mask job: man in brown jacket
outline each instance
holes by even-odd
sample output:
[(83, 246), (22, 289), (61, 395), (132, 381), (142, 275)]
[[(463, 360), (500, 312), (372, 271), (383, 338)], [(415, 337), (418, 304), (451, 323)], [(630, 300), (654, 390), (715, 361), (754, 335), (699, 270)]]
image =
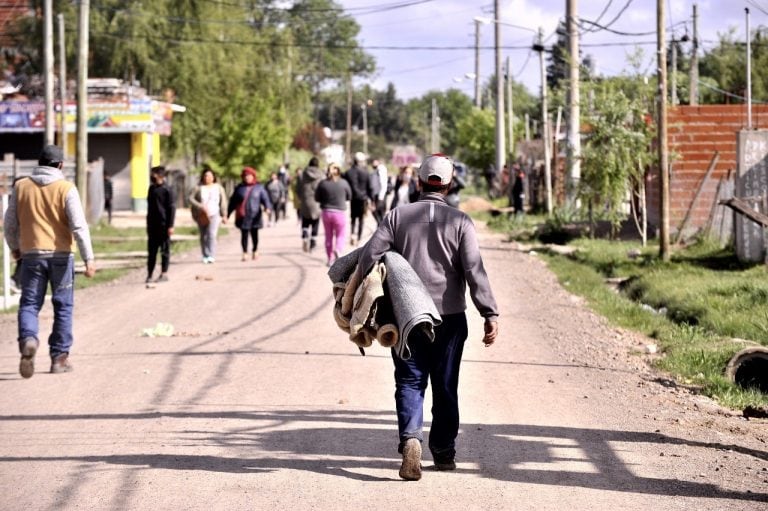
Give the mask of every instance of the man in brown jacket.
[(48, 339), (52, 374), (72, 371), (69, 354), (73, 341), (74, 275), (74, 239), (86, 265), (85, 276), (91, 278), (95, 273), (94, 259), (89, 230), (77, 190), (73, 184), (65, 180), (62, 170), (64, 153), (56, 145), (46, 145), (43, 150), (37, 166), (28, 178), (21, 178), (15, 183), (4, 220), (4, 236), (15, 258), (21, 260), (20, 276), (22, 293), (18, 313), (18, 338), (21, 357), (19, 369), (22, 377), (29, 378), (34, 375), (34, 358), (39, 345), (39, 327), (38, 316), (44, 301), (47, 287), (50, 283), (54, 313), (53, 329)]

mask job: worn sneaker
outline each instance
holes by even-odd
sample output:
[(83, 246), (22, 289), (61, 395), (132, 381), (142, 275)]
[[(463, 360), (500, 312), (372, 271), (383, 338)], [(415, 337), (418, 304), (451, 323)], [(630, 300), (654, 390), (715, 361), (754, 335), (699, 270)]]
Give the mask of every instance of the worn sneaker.
[(68, 353), (63, 353), (53, 358), (51, 367), (50, 372), (56, 374), (70, 372), (73, 370), (73, 366), (71, 364), (68, 359)]
[(402, 479), (414, 481), (420, 480), (421, 476), (421, 456), (422, 452), (421, 443), (417, 438), (409, 438), (406, 442), (403, 448), (402, 458), (402, 464), (398, 474)]
[(245, 252), (242, 254), (241, 261), (245, 262), (247, 259), (247, 252)]
[(304, 252), (309, 252), (310, 248), (310, 241), (308, 238), (304, 238), (302, 241), (302, 248)]
[(26, 379), (31, 378), (34, 374), (34, 358), (39, 345), (38, 339), (28, 337), (23, 339), (20, 345), (21, 358), (19, 368), (20, 375)]
[(160, 283), (161, 282), (166, 282), (169, 280), (167, 274), (163, 273), (157, 278), (156, 282)]

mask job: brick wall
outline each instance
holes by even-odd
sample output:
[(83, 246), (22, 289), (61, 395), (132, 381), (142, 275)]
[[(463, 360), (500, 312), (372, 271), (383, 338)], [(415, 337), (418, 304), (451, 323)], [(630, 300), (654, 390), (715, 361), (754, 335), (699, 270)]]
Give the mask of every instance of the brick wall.
[[(670, 230), (673, 234), (678, 231), (710, 164), (715, 151), (719, 151), (719, 160), (710, 177), (704, 185), (698, 199), (691, 212), (686, 231), (694, 231), (705, 226), (713, 207), (718, 183), (720, 179), (736, 173), (737, 163), (737, 133), (747, 125), (746, 105), (700, 105), (696, 106), (680, 106), (669, 109), (668, 121), (669, 147), (671, 168), (670, 179)], [(649, 221), (654, 225), (660, 224), (658, 174), (655, 170), (648, 178), (647, 188)], [(752, 128), (759, 129), (768, 129), (768, 105), (753, 105), (752, 116)]]

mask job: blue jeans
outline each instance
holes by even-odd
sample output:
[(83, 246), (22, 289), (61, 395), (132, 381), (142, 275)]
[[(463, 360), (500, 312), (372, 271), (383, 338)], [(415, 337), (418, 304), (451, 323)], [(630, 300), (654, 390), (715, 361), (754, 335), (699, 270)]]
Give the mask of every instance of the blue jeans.
[(53, 328), (48, 340), (50, 353), (52, 358), (64, 353), (68, 353), (73, 343), (74, 276), (74, 257), (71, 253), (69, 256), (59, 256), (48, 258), (24, 257), (21, 262), (21, 297), (18, 313), (18, 321), (19, 343), (26, 338), (34, 338), (39, 340), (39, 313), (43, 305), (47, 288), (50, 282), (54, 315)]
[(429, 437), (429, 447), (434, 459), (445, 460), (455, 457), (455, 440), (458, 434), (459, 424), (458, 390), (459, 370), (465, 341), (468, 333), (465, 312), (442, 316), (443, 323), (435, 328), (435, 339), (431, 343), (421, 330), (414, 330), (408, 341), (412, 355), (409, 360), (402, 360), (392, 351), (395, 368), (396, 391), (395, 396), (398, 419), (399, 441), (399, 453), (409, 438), (423, 439), (423, 403), (428, 380), (431, 380), (433, 401), (432, 420)]

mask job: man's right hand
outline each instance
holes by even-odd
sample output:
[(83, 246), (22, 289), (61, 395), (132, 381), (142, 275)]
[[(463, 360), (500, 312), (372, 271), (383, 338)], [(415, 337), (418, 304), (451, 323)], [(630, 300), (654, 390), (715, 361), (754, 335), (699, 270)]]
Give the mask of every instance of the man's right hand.
[(491, 346), (495, 341), (498, 334), (498, 322), (495, 320), (485, 319), (484, 330), (485, 334), (482, 340), (486, 347)]
[(96, 271), (96, 269), (95, 265), (93, 261), (87, 261), (85, 270), (84, 274), (87, 278), (91, 278), (95, 275)]

